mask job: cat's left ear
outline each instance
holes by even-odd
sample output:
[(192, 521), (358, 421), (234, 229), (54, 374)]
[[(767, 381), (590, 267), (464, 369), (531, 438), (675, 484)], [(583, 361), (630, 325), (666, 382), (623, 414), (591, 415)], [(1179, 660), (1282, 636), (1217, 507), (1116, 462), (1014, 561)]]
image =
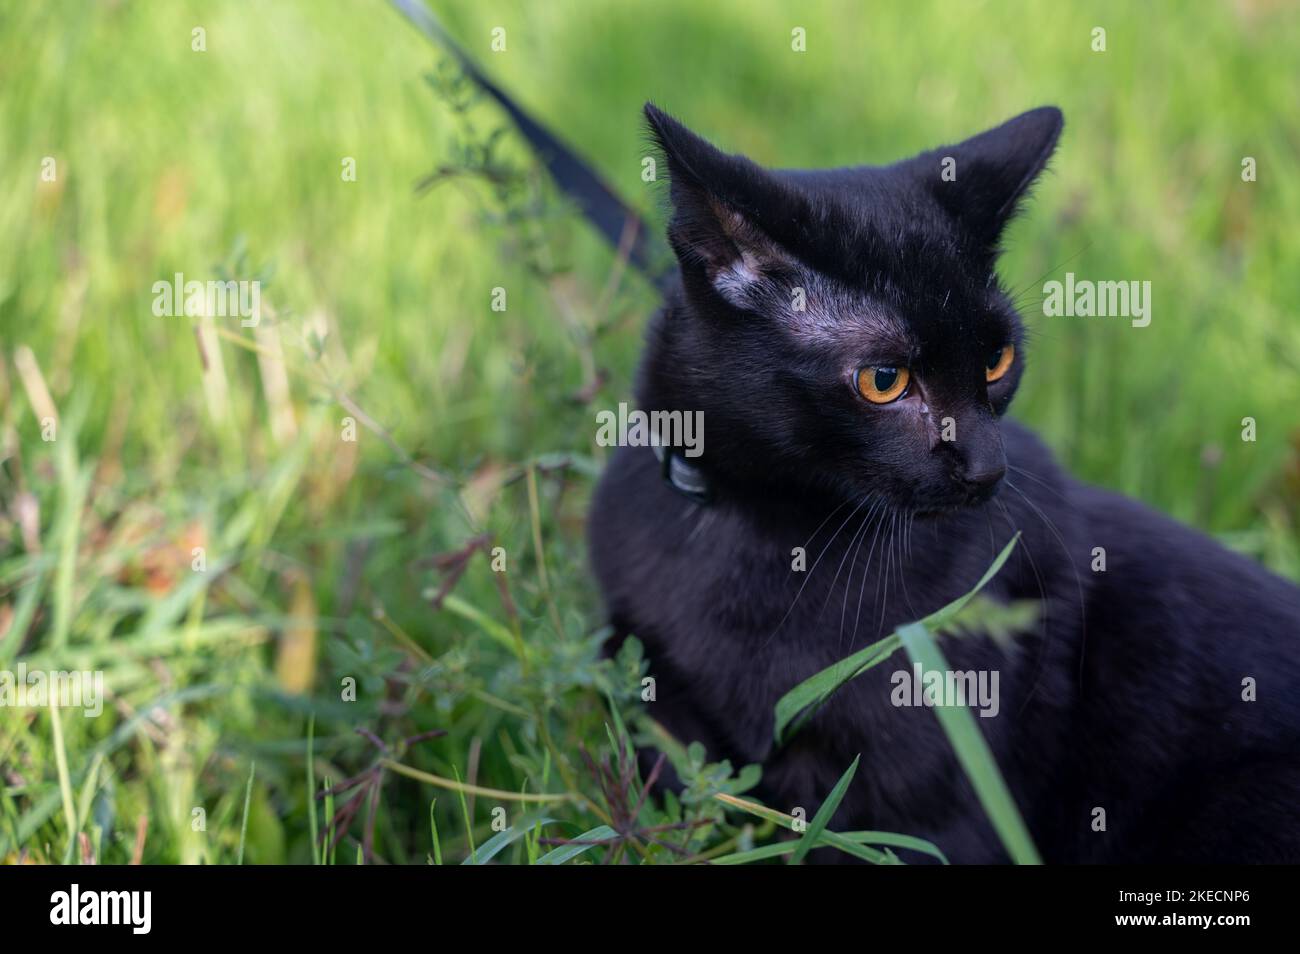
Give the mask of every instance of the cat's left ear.
[(936, 150), (918, 158), (935, 198), (958, 220), (985, 252), (994, 252), (1005, 226), (1015, 215), (1021, 201), (1052, 155), (1064, 124), (1060, 109), (1049, 106), (1034, 109), (956, 145)]
[(644, 111), (654, 141), (668, 164), (672, 210), (667, 235), (685, 273), (702, 272), (713, 289), (732, 305), (742, 308), (752, 307), (769, 287), (768, 278), (774, 269), (791, 264), (792, 256), (784, 249), (796, 246), (812, 215), (802, 197), (748, 158), (724, 153), (649, 102)]

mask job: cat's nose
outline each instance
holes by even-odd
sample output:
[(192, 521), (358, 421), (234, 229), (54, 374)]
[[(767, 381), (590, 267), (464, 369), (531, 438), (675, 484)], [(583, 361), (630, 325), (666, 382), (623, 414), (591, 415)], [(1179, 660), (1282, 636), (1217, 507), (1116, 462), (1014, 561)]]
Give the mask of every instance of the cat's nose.
[(999, 483), (1005, 474), (1005, 462), (981, 469), (964, 471), (959, 473), (959, 481), (975, 492), (986, 493)]
[(999, 446), (994, 454), (981, 455), (975, 459), (958, 465), (954, 473), (955, 479), (973, 496), (983, 499), (993, 491), (1004, 476), (1006, 471), (1005, 455)]
[(1006, 457), (1001, 441), (995, 433), (975, 442), (973, 446), (960, 449), (953, 467), (953, 479), (973, 496), (982, 499), (990, 495), (1006, 473)]

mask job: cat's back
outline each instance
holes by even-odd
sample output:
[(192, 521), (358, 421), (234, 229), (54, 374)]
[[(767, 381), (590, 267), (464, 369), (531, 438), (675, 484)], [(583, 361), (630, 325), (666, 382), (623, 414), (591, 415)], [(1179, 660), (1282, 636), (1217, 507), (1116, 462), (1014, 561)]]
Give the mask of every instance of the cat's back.
[(1181, 629), (1196, 628), (1204, 633), (1207, 646), (1249, 643), (1270, 647), (1279, 661), (1300, 665), (1300, 587), (1266, 569), (1255, 560), (1232, 551), (1204, 533), (1185, 526), (1142, 503), (1092, 486), (1076, 485), (1072, 495), (1085, 520), (1097, 590), (1095, 602), (1120, 604), (1136, 625), (1158, 619), (1182, 620)]
[[(1084, 699), (1095, 698), (1108, 717), (1154, 730), (1168, 748), (1180, 735), (1196, 741), (1203, 753), (1234, 760), (1249, 746), (1291, 746), (1300, 736), (1300, 588), (1200, 532), (1184, 526), (1145, 505), (1104, 490), (1076, 484), (1071, 494), (1083, 516), (1093, 572), (1084, 650)], [(1174, 707), (1161, 703), (1170, 696), (1195, 702), (1192, 706)]]

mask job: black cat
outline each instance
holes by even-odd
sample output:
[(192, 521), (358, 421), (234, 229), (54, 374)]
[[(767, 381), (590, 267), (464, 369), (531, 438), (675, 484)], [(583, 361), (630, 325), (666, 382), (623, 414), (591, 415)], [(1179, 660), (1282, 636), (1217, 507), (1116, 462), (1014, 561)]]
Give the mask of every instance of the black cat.
[(929, 837), (955, 862), (1004, 862), (1005, 855), (931, 711), (890, 702), (902, 655), (846, 685), (783, 749), (773, 744), (773, 705), (802, 679), (969, 590), (1016, 530), (1024, 537), (986, 592), (998, 601), (1041, 600), (1041, 623), (1008, 644), (975, 635), (943, 640), (953, 669), (999, 673), (998, 714), (978, 720), (1043, 858), (1049, 862), (1300, 861), (1300, 589), (1137, 503), (1070, 479), (1031, 433), (1004, 416), (1026, 367), (1022, 323), (994, 271), (1000, 234), (1055, 147), (1063, 121), (1056, 108), (1038, 108), (972, 139), (886, 167), (778, 172), (721, 152), (651, 105), (649, 126), (668, 163), (673, 211), (668, 234), (679, 264), (648, 334), (636, 395), (641, 409), (704, 414), (702, 456), (642, 446), (619, 448), (600, 483), (590, 515), (591, 558), (614, 627), (643, 641), (658, 695), (649, 712), (683, 742), (701, 740), (712, 758), (763, 765), (760, 796), (775, 808), (813, 812), (858, 753), (861, 767), (832, 824), (839, 829), (878, 829)]

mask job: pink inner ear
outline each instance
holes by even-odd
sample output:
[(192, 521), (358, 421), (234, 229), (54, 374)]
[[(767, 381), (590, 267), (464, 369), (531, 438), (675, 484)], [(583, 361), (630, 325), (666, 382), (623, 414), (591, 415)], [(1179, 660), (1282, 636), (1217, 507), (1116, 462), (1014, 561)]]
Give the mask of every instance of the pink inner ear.
[(751, 307), (755, 304), (754, 293), (760, 285), (766, 281), (758, 262), (751, 255), (742, 251), (740, 256), (727, 265), (720, 268), (709, 268), (709, 276), (712, 284), (722, 297), (734, 306), (742, 308)]
[(741, 308), (754, 306), (761, 286), (770, 281), (766, 271), (776, 266), (793, 266), (797, 261), (741, 214), (710, 197), (708, 206), (723, 240), (710, 245), (714, 254), (706, 258), (706, 267), (711, 283), (728, 302)]

